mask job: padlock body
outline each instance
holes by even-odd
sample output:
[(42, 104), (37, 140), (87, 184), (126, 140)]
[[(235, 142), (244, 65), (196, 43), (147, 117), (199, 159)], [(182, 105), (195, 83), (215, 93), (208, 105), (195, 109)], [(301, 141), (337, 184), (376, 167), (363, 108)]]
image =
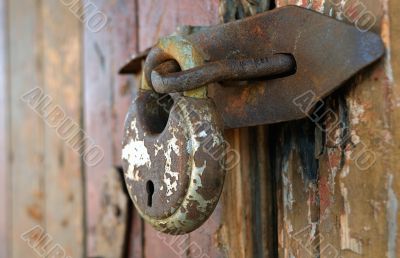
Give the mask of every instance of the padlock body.
[(222, 122), (215, 110), (213, 100), (185, 97), (176, 95), (172, 98), (160, 95), (151, 91), (140, 90), (137, 98), (132, 103), (126, 121), (122, 155), (125, 178), (129, 193), (137, 209), (144, 219), (149, 222), (157, 229), (164, 232), (174, 234), (181, 234), (189, 232), (200, 226), (213, 211), (219, 199), (223, 184), (225, 172), (224, 170), (225, 152)]

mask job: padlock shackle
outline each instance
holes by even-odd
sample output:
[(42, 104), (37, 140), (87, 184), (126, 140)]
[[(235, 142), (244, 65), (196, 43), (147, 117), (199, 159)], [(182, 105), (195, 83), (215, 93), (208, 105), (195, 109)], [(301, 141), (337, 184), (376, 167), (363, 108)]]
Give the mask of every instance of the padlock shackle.
[[(144, 67), (144, 79), (149, 86), (154, 90), (155, 90), (151, 77), (152, 72), (160, 65), (166, 62), (171, 60), (175, 60), (179, 65), (182, 70), (186, 70), (194, 68), (203, 65), (205, 59), (203, 54), (191, 43), (187, 40), (181, 36), (169, 36), (161, 39), (155, 47), (150, 51), (148, 56), (146, 59)], [(185, 96), (199, 98), (207, 98), (207, 87), (205, 86), (203, 87), (183, 92)]]

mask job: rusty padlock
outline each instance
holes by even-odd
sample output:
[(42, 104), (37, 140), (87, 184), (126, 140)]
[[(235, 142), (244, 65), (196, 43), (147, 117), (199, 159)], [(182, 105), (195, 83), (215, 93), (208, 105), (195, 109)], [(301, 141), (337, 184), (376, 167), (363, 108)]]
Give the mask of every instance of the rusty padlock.
[(207, 86), (181, 94), (161, 95), (152, 90), (151, 83), (151, 71), (167, 60), (175, 60), (183, 71), (203, 64), (204, 60), (201, 54), (190, 43), (180, 36), (172, 36), (160, 40), (157, 46), (152, 49), (147, 59), (138, 96), (132, 103), (125, 124), (125, 132), (122, 155), (125, 179), (129, 193), (137, 210), (143, 218), (158, 230), (167, 233), (176, 235), (191, 232), (197, 228), (210, 216), (218, 202), (222, 189), (225, 175), (224, 166), (224, 154), (223, 124), (218, 115), (213, 101), (207, 97)]

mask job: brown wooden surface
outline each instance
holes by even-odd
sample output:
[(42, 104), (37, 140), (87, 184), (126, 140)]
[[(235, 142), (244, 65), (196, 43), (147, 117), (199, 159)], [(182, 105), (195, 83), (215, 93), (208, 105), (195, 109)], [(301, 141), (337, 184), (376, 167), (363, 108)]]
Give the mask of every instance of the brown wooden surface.
[[(8, 6), (9, 41), (10, 81), (11, 96), (10, 100), (11, 118), (11, 145), (12, 161), (10, 174), (12, 178), (12, 207), (11, 211), (12, 229), (12, 257), (32, 257), (36, 251), (21, 239), (21, 235), (37, 225), (41, 225), (52, 238), (51, 244), (43, 247), (47, 252), (59, 242), (68, 255), (76, 257), (83, 256), (84, 250), (83, 239), (83, 198), (80, 156), (60, 139), (54, 128), (49, 127), (41, 117), (20, 99), (24, 94), (38, 86), (44, 93), (52, 98), (52, 105), (59, 105), (69, 117), (78, 122), (82, 116), (80, 103), (82, 70), (80, 57), (81, 51), (80, 22), (63, 6), (52, 1), (42, 1), (40, 5), (35, 2), (17, 1), (9, 1)], [(38, 112), (43, 115), (49, 110)]]
[[(136, 9), (135, 1), (113, 1), (99, 0), (93, 2), (99, 11), (105, 14), (108, 19), (107, 25), (98, 32), (92, 32), (88, 27), (84, 27), (84, 69), (85, 73), (84, 84), (84, 124), (86, 133), (104, 150), (104, 157), (100, 163), (95, 166), (85, 165), (85, 179), (87, 204), (86, 208), (87, 238), (87, 255), (91, 257), (97, 256), (112, 257), (116, 255), (115, 250), (125, 243), (126, 221), (127, 203), (120, 202), (116, 203), (110, 200), (109, 196), (119, 196), (126, 195), (121, 188), (108, 186), (119, 184), (124, 187), (122, 177), (108, 174), (113, 173), (121, 173), (113, 168), (120, 165), (120, 158), (124, 116), (131, 100), (130, 90), (134, 89), (133, 78), (119, 76), (118, 71), (131, 54), (137, 52)], [(109, 224), (108, 219), (116, 222), (112, 228)], [(114, 209), (122, 211), (115, 213), (109, 212)], [(108, 230), (112, 230), (108, 234), (104, 234)]]
[[(53, 237), (55, 243), (59, 243), (70, 257), (78, 257), (84, 255), (84, 207), (81, 162), (81, 156), (63, 141), (53, 127), (46, 125), (44, 129), (44, 136), (45, 148), (44, 152), (45, 172), (45, 193), (44, 197), (45, 203), (46, 232)], [(52, 0), (42, 1), (41, 11), (43, 24), (42, 33), (43, 59), (42, 63), (43, 75), (43, 87), (46, 93), (53, 98), (54, 105), (60, 105), (66, 115), (79, 124), (82, 118), (81, 110), (82, 82), (83, 74), (81, 58), (82, 49), (81, 22), (63, 5)], [(80, 134), (79, 138), (84, 137)]]
[[(13, 157), (11, 170), (12, 180), (12, 200), (13, 208), (11, 212), (13, 245), (12, 253), (13, 257), (28, 257), (33, 255), (34, 251), (21, 238), (21, 234), (29, 230), (36, 225), (42, 225), (56, 242), (62, 243), (63, 247), (69, 255), (78, 256), (83, 255), (83, 210), (82, 201), (80, 159), (79, 155), (67, 147), (62, 145), (53, 128), (46, 128), (43, 120), (20, 99), (27, 91), (39, 86), (52, 97), (54, 102), (63, 106), (68, 115), (79, 121), (80, 115), (80, 108), (76, 103), (80, 98), (80, 42), (79, 35), (80, 25), (67, 10), (58, 6), (32, 4), (29, 12), (20, 8), (23, 3), (13, 1), (9, 6), (9, 24), (14, 24), (10, 28), (10, 37), (9, 42), (10, 50), (11, 126), (11, 149)], [(61, 26), (65, 26), (64, 34), (60, 35), (57, 30)], [(70, 36), (70, 41), (65, 42), (65, 36)]]
[(9, 111), (8, 104), (9, 89), (7, 81), (7, 62), (8, 58), (7, 53), (7, 10), (6, 1), (0, 1), (0, 76), (0, 144), (3, 150), (0, 154), (0, 229), (0, 258), (6, 258), (10, 256), (8, 254), (10, 241), (9, 238), (9, 226), (8, 221), (10, 217), (9, 208), (10, 186), (9, 181), (9, 144), (8, 131), (9, 127), (8, 120)]
[(226, 132), (226, 138), (232, 149), (236, 151), (240, 154), (240, 163), (236, 166), (227, 172), (223, 195), (221, 202), (223, 209), (221, 210), (223, 218), (221, 222), (222, 226), (220, 240), (226, 250), (227, 257), (274, 257), (276, 253), (275, 246), (275, 223), (273, 211), (274, 207), (272, 198), (273, 184), (272, 174), (266, 161), (268, 157), (268, 153), (266, 147), (268, 142), (266, 127), (256, 127), (258, 128), (239, 129), (231, 130)]
[[(396, 132), (398, 107), (396, 103), (398, 86), (396, 72), (399, 66), (399, 60), (392, 57), (389, 52), (384, 59), (349, 82), (335, 94), (326, 100), (325, 109), (330, 109), (334, 113), (330, 120), (326, 117), (321, 120), (326, 129), (326, 134), (314, 133), (316, 125), (309, 121), (291, 123), (274, 128), (281, 136), (277, 142), (278, 148), (285, 149), (287, 138), (301, 139), (306, 137), (293, 132), (293, 128), (302, 128), (307, 129), (310, 141), (305, 144), (292, 142), (288, 157), (285, 152), (277, 154), (277, 159), (282, 161), (277, 171), (283, 178), (277, 182), (281, 190), (277, 192), (281, 199), (278, 203), (280, 254), (283, 257), (397, 257), (398, 253), (398, 192), (398, 136)], [(378, 1), (364, 0), (362, 1), (342, 1), (342, 6), (334, 8), (330, 1), (312, 1), (310, 5), (304, 2), (292, 1), (278, 1), (278, 6), (289, 4), (298, 4), (324, 13), (354, 24), (353, 16), (346, 17), (347, 8), (352, 4), (364, 4), (365, 8), (373, 13), (378, 20), (372, 29), (382, 35), (386, 45), (394, 56), (398, 56), (398, 49), (392, 49), (398, 42), (398, 19), (393, 16), (395, 10), (399, 8), (398, 1)], [(292, 154), (300, 151), (305, 147), (324, 150), (307, 163)], [(376, 155), (376, 162), (366, 170), (360, 164), (362, 158), (358, 155), (365, 155), (366, 150)], [(312, 168), (314, 172), (313, 181), (307, 180), (303, 170)], [(344, 124), (344, 129), (333, 125), (333, 115)], [(309, 166), (315, 162), (318, 166)], [(291, 133), (287, 132), (288, 127)]]

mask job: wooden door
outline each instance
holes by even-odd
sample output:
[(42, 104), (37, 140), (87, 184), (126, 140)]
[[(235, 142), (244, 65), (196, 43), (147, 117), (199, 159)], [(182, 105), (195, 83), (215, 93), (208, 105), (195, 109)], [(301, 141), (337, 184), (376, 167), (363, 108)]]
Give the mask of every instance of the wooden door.
[[(324, 257), (397, 257), (400, 252), (398, 231), (400, 180), (398, 120), (400, 116), (399, 92), (400, 60), (400, 4), (397, 0), (122, 0), (117, 1), (97, 0), (88, 1), (72, 0), (0, 0), (0, 144), (6, 150), (0, 153), (0, 258), (47, 256), (58, 244), (65, 252), (64, 257), (127, 257), (142, 258), (165, 257)], [(384, 58), (353, 78), (325, 100), (320, 118), (225, 131), (226, 138), (231, 147), (240, 154), (240, 164), (227, 172), (223, 193), (219, 204), (212, 216), (201, 228), (190, 234), (176, 237), (159, 233), (143, 222), (134, 209), (125, 189), (120, 160), (124, 117), (138, 86), (138, 76), (119, 76), (118, 71), (131, 54), (141, 52), (154, 44), (159, 37), (172, 33), (178, 25), (211, 25), (231, 21), (284, 5), (298, 5), (380, 34), (387, 50)], [(74, 124), (76, 134), (64, 137), (43, 118), (47, 110), (34, 108), (22, 97), (38, 88), (42, 97), (50, 96), (54, 105), (59, 105)], [(97, 146), (103, 151), (102, 159), (95, 164), (88, 162), (80, 145)], [(47, 246), (28, 236), (39, 227), (50, 241)], [(106, 23), (98, 27), (87, 18), (95, 14)]]

